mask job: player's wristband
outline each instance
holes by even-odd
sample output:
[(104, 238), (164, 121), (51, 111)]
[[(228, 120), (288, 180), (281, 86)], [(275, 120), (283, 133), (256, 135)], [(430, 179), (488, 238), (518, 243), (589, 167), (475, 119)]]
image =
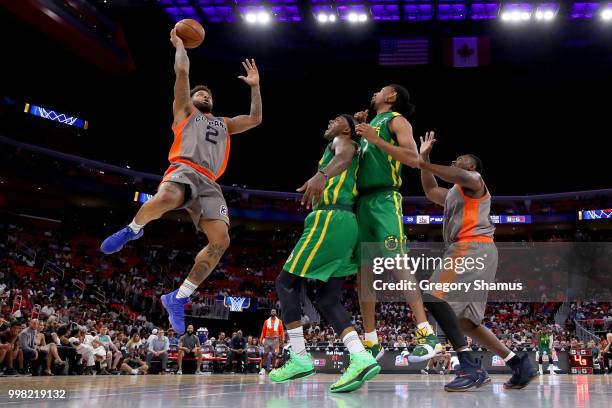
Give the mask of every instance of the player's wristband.
[(320, 173), (324, 176), (326, 180), (329, 178), (328, 174), (323, 170), (319, 170), (318, 173)]

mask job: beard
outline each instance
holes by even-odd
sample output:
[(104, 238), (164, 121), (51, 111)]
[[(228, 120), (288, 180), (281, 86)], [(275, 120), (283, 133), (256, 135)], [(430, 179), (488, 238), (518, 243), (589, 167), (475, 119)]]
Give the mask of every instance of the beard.
[(194, 101), (196, 102), (193, 102), (195, 107), (202, 113), (209, 114), (207, 113), (211, 113), (212, 109), (212, 104), (208, 104), (203, 102), (198, 101)]

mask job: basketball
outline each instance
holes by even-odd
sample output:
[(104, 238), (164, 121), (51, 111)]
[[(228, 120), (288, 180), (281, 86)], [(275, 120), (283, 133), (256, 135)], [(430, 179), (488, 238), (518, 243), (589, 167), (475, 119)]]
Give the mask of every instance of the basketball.
[(176, 30), (176, 34), (181, 38), (185, 47), (186, 48), (190, 49), (198, 47), (203, 41), (205, 36), (205, 32), (203, 26), (197, 21), (193, 19), (183, 19), (175, 25)]

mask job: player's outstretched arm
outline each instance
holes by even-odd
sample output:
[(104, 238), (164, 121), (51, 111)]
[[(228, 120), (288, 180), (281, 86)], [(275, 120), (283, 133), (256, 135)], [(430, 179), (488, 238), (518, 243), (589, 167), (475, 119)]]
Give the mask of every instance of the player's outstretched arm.
[(412, 125), (402, 116), (397, 116), (388, 123), (389, 128), (396, 136), (399, 145), (394, 145), (379, 137), (375, 128), (368, 124), (362, 123), (356, 126), (356, 132), (371, 143), (377, 146), (382, 150), (390, 155), (394, 159), (404, 164), (414, 168), (418, 167), (419, 157), (416, 144), (413, 137)]
[(193, 111), (190, 94), (189, 73), (190, 62), (183, 44), (183, 42), (176, 33), (176, 29), (172, 29), (170, 39), (173, 45), (176, 49), (175, 56), (175, 62), (174, 67), (176, 78), (174, 88), (174, 101), (173, 105), (174, 123), (177, 124), (184, 120)]
[[(421, 181), (423, 189), (427, 198), (437, 204), (444, 206), (447, 194), (449, 190), (438, 186), (435, 176), (430, 171), (426, 170), (421, 167)], [(421, 137), (420, 140), (421, 143), (419, 152), (421, 160), (426, 162), (430, 162), (429, 156), (435, 142), (434, 131), (430, 132), (427, 132), (425, 138)]]
[[(426, 158), (420, 157), (419, 163), (422, 173), (422, 181), (423, 179), (423, 173), (429, 172), (447, 182), (457, 184), (466, 189), (476, 192), (481, 191), (484, 187), (484, 183), (480, 174), (474, 171), (468, 171), (458, 167), (438, 165), (434, 164), (429, 161), (429, 153), (435, 140), (433, 132), (426, 134), (426, 139), (421, 138), (422, 147), (421, 148), (426, 154)], [(429, 148), (423, 146), (424, 143), (429, 143)]]
[(332, 147), (334, 150), (334, 156), (325, 168), (319, 171), (301, 187), (296, 190), (299, 192), (305, 192), (300, 203), (309, 208), (319, 203), (326, 183), (329, 178), (334, 177), (340, 174), (348, 168), (356, 152), (356, 147), (354, 143), (346, 139), (340, 139), (336, 138), (333, 143)]
[(242, 64), (246, 71), (247, 76), (239, 76), (239, 79), (243, 80), (251, 89), (251, 105), (249, 115), (241, 115), (228, 119), (228, 130), (230, 134), (235, 134), (243, 132), (258, 126), (262, 121), (262, 102), (259, 83), (260, 81), (258, 69), (254, 59), (249, 60), (247, 59)]

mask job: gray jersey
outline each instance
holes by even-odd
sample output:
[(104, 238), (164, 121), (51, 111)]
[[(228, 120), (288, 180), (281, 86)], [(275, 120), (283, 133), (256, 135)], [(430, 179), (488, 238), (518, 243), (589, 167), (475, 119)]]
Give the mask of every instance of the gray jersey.
[(465, 195), (461, 186), (455, 185), (449, 191), (446, 197), (444, 208), (443, 235), (446, 243), (449, 244), (460, 241), (465, 242), (492, 242), (494, 234), (495, 228), (490, 218), (491, 197), (487, 189), (484, 196), (480, 198), (472, 198)]
[(213, 181), (217, 180), (224, 172), (228, 161), (230, 149), (230, 136), (225, 118), (202, 114), (199, 110), (195, 109), (182, 123), (172, 127), (175, 137), (169, 155), (169, 161), (174, 164), (179, 163), (186, 164)]

